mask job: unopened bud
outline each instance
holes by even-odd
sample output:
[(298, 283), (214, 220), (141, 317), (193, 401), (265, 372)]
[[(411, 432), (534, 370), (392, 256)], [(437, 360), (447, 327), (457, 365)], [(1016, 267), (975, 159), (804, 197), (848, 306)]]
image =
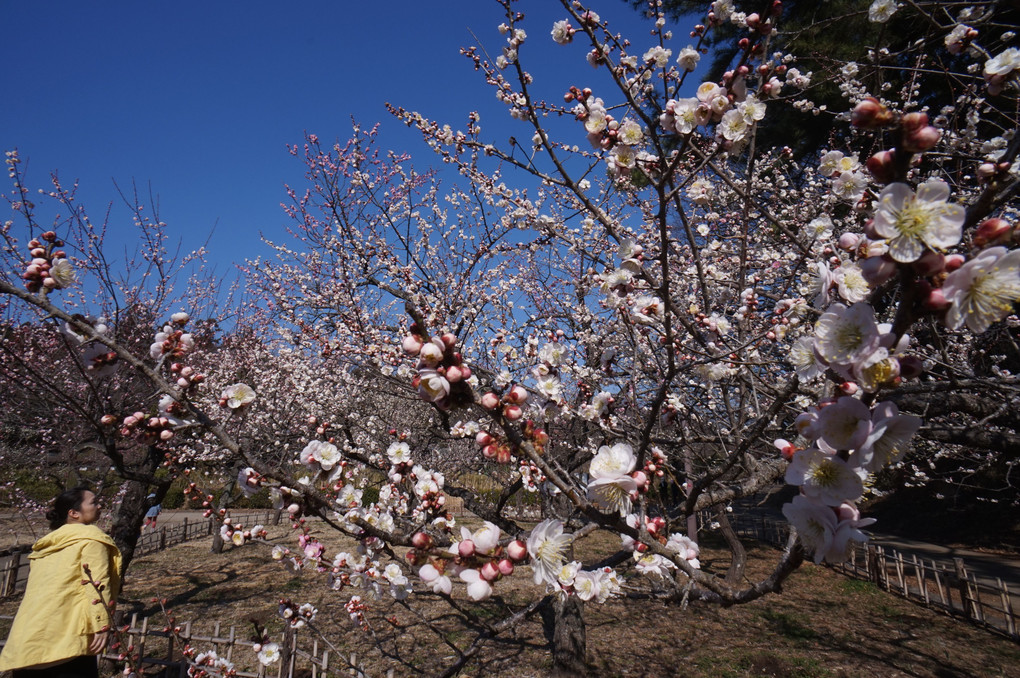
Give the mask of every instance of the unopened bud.
[(850, 232), (841, 234), (838, 241), (838, 246), (845, 251), (851, 251), (855, 250), (860, 242), (862, 235)]
[(526, 389), (519, 385), (516, 385), (511, 388), (506, 397), (510, 403), (518, 404), (522, 404), (527, 400), (528, 396)]
[(897, 268), (895, 263), (884, 255), (876, 257), (870, 257), (858, 262), (862, 275), (867, 282), (874, 287), (882, 284), (890, 279), (895, 275)]
[(924, 307), (932, 311), (939, 312), (948, 309), (951, 304), (946, 298), (941, 288), (935, 288), (930, 291), (924, 301)]
[(510, 558), (519, 562), (525, 559), (528, 555), (526, 543), (520, 540), (514, 540), (507, 545), (506, 550)]
[(982, 222), (975, 230), (973, 237), (973, 244), (978, 247), (982, 247), (988, 244), (993, 243), (1008, 236), (1012, 230), (1011, 224), (1005, 220), (1000, 218), (991, 218)]
[(928, 125), (928, 117), (926, 113), (920, 112), (913, 112), (904, 115), (901, 120), (901, 125), (904, 131), (908, 133), (916, 132)]
[(876, 153), (867, 160), (866, 165), (869, 171), (876, 180), (882, 183), (890, 183), (895, 177), (895, 159), (894, 152), (889, 150), (884, 150)]
[(857, 104), (852, 113), (851, 120), (854, 126), (866, 129), (871, 129), (881, 127), (889, 124), (892, 120), (893, 116), (892, 112), (877, 99), (873, 97), (868, 97)]
[(958, 254), (950, 254), (945, 257), (945, 265), (944, 270), (948, 273), (956, 270), (965, 263), (965, 256)]
[(903, 144), (906, 150), (913, 152), (923, 152), (935, 147), (941, 137), (941, 132), (936, 128), (932, 126), (925, 126), (918, 130), (904, 135)]
[(500, 571), (497, 565), (490, 560), (483, 565), (480, 571), (481, 577), (485, 580), (491, 582), (497, 580), (501, 575)]

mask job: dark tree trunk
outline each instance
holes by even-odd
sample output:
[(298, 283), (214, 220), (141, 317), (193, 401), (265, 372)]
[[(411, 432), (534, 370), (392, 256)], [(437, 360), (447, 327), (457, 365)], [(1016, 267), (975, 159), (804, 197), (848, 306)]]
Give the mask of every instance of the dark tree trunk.
[(549, 604), (543, 608), (542, 615), (545, 634), (550, 643), (553, 660), (553, 670), (551, 675), (563, 678), (583, 677), (589, 675), (586, 660), (586, 633), (583, 615), (583, 602), (575, 596), (563, 597), (553, 595)]
[[(170, 486), (170, 480), (150, 483), (140, 479), (130, 479), (125, 482), (126, 492), (113, 518), (110, 533), (122, 555), (121, 577), (123, 578), (132, 560), (140, 536), (145, 514), (150, 506), (162, 502)], [(131, 469), (132, 474), (140, 478), (154, 478), (154, 474), (163, 459), (163, 454), (150, 446), (144, 460), (137, 466)], [(155, 500), (151, 502), (146, 499), (151, 492), (156, 494)]]

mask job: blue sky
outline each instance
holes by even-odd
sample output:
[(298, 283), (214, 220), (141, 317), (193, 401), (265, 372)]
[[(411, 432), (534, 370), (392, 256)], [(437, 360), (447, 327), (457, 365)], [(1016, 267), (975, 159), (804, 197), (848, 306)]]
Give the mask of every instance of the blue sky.
[[(418, 136), (388, 115), (383, 104), (387, 101), (462, 128), (469, 110), (481, 110), (484, 134), (499, 142), (526, 129), (510, 118), (458, 48), (475, 44), (472, 31), (494, 57), (504, 43), (495, 27), (503, 20), (499, 4), (485, 0), (392, 0), (386, 3), (329, 1), (167, 2), (132, 0), (25, 2), (0, 0), (0, 22), (7, 63), (2, 78), (5, 103), (0, 108), (0, 148), (18, 148), (27, 166), (29, 187), (45, 187), (50, 172), (57, 170), (64, 181), (81, 180), (81, 199), (95, 220), (117, 196), (113, 181), (129, 191), (133, 180), (142, 192), (159, 195), (160, 215), (187, 251), (199, 247), (216, 228), (210, 243), (211, 259), (220, 265), (265, 253), (258, 236), (281, 237), (287, 220), (280, 208), (286, 182), (300, 184), (302, 166), (286, 152), (286, 143), (301, 143), (305, 129), (325, 140), (348, 137), (352, 115), (365, 127), (381, 120), (383, 146), (413, 153), (419, 166), (434, 160)], [(552, 22), (566, 15), (553, 0), (520, 2), (529, 36), (524, 61), (550, 95), (591, 76), (582, 45), (556, 46), (548, 36)], [(648, 36), (648, 27), (623, 0), (607, 0), (594, 8), (628, 36)], [(113, 214), (115, 225), (130, 218), (118, 203)], [(571, 67), (558, 64), (567, 56)]]

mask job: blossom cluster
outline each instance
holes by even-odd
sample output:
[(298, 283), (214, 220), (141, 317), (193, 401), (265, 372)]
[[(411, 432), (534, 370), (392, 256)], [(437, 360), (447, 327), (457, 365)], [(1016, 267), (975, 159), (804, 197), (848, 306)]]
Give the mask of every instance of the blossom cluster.
[(30, 292), (35, 292), (66, 288), (76, 283), (76, 275), (65, 251), (59, 248), (65, 244), (59, 239), (54, 231), (46, 231), (37, 239), (30, 240), (28, 244), (32, 258), (25, 268), (22, 277), (25, 281), (25, 288)]

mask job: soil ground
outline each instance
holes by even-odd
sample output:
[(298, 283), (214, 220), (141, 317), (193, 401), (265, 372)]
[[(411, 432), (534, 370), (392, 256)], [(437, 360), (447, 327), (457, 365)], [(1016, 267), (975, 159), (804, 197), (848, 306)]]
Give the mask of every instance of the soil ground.
[[(648, 600), (619, 600), (586, 606), (587, 660), (593, 676), (759, 676), (809, 677), (905, 676), (941, 678), (952, 676), (1020, 676), (1020, 644), (888, 595), (867, 582), (849, 580), (825, 568), (807, 564), (792, 575), (781, 594), (729, 609), (693, 604), (687, 607)], [(290, 541), (287, 526), (272, 530), (269, 544), (252, 544), (211, 555), (208, 540), (198, 540), (135, 560), (130, 569), (120, 608), (154, 616), (152, 624), (165, 625), (155, 598), (163, 598), (177, 625), (189, 619), (199, 627), (236, 624), (240, 635), (248, 635), (255, 619), (278, 638), (283, 626), (275, 612), (279, 598), (312, 603), (320, 610), (316, 626), (345, 653), (356, 653), (370, 676), (382, 675), (391, 667), (396, 675), (438, 675), (455, 660), (457, 649), (466, 649), (486, 624), (497, 622), (539, 594), (526, 569), (496, 585), (497, 596), (481, 605), (466, 601), (461, 583), (454, 586), (458, 610), (431, 596), (413, 596), (408, 606), (388, 599), (371, 602), (368, 632), (352, 623), (343, 607), (355, 590), (329, 591), (324, 573), (293, 573), (269, 558), (270, 545)], [(524, 677), (549, 675), (551, 663), (547, 637), (538, 614), (484, 644), (477, 658), (466, 666), (463, 675)], [(778, 555), (771, 547), (751, 546), (748, 573), (752, 578), (768, 571)], [(578, 544), (578, 556), (612, 546), (615, 536), (597, 533)], [(705, 570), (721, 570), (728, 560), (724, 551), (705, 548), (702, 559)], [(18, 602), (1, 601), (0, 615), (12, 615)], [(254, 657), (235, 656), (235, 661), (254, 663)], [(0, 635), (9, 622), (0, 620)]]

